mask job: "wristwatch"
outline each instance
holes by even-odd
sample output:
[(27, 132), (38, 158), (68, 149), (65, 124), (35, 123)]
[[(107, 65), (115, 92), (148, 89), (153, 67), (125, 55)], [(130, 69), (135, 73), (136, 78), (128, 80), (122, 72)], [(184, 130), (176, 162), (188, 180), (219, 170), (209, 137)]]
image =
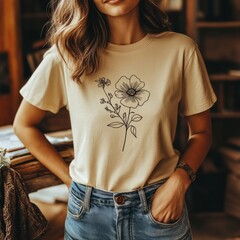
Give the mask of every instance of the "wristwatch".
[(182, 161), (179, 161), (176, 167), (177, 168), (175, 169), (180, 168), (184, 170), (188, 173), (189, 179), (190, 177), (191, 182), (194, 182), (196, 178), (196, 174), (188, 164)]

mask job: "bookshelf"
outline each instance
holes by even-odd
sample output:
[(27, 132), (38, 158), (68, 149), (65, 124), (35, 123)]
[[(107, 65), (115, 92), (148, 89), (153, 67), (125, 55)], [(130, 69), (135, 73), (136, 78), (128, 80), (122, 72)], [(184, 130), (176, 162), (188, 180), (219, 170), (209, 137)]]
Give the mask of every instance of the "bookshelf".
[[(213, 1), (203, 0), (186, 0), (186, 33), (196, 41), (202, 53), (208, 69), (210, 79), (218, 99), (212, 110), (213, 140), (212, 148), (204, 163), (200, 171), (200, 175), (198, 185), (196, 184), (194, 188), (195, 193), (194, 198), (197, 203), (199, 199), (207, 198), (206, 206), (203, 210), (207, 210), (211, 211), (216, 210), (224, 210), (225, 192), (227, 168), (219, 151), (221, 147), (228, 146), (228, 142), (230, 138), (240, 138), (240, 130), (239, 126), (240, 116), (240, 74), (240, 70), (240, 47), (239, 43), (240, 35), (240, 22), (239, 18), (240, 12), (236, 14), (235, 10), (240, 8), (240, 1), (218, 1), (219, 4), (233, 4), (233, 2), (239, 6), (229, 6), (229, 11), (222, 9), (218, 12), (219, 16), (211, 16), (206, 9), (208, 4), (214, 4)], [(204, 167), (210, 163), (216, 167), (215, 173)], [(231, 75), (230, 70), (236, 70), (236, 75)], [(215, 203), (207, 207), (208, 202)], [(214, 205), (218, 201), (218, 208)], [(198, 202), (199, 206), (204, 204)]]
[(41, 35), (42, 29), (47, 20), (47, 14), (44, 10), (38, 11), (40, 8), (35, 6), (41, 5), (42, 9), (48, 5), (47, 1), (14, 0), (0, 1), (0, 26), (3, 34), (0, 35), (0, 52), (7, 53), (9, 66), (9, 90), (4, 92), (1, 91), (0, 96), (0, 105), (1, 111), (0, 126), (2, 125), (11, 124), (13, 120), (21, 100), (21, 97), (19, 91), (22, 86), (26, 81), (30, 74), (29, 67), (26, 59), (26, 55), (31, 49), (33, 43), (42, 36)]
[[(32, 65), (29, 61), (29, 56), (33, 55), (37, 52), (42, 50), (46, 47), (46, 43), (45, 39), (48, 28), (48, 23), (50, 19), (51, 13), (50, 0), (19, 0), (21, 3), (21, 7), (20, 11), (21, 15), (21, 21), (22, 29), (21, 27), (22, 43), (22, 48), (23, 54), (22, 58), (24, 70), (23, 72), (25, 81), (29, 78), (33, 70), (31, 65)], [(38, 59), (38, 64), (40, 61)], [(42, 53), (41, 55), (40, 57), (42, 57)]]
[(213, 22), (199, 21), (201, 22), (197, 22), (196, 25), (197, 28), (240, 28), (240, 21), (235, 21), (219, 22)]
[(230, 75), (228, 74), (211, 74), (210, 77), (211, 80), (214, 81), (240, 81), (240, 75), (239, 77)]
[[(225, 118), (238, 118), (240, 115), (240, 76), (234, 76), (229, 74), (229, 70), (234, 69), (237, 65), (237, 70), (240, 70), (240, 47), (239, 43), (240, 35), (240, 21), (236, 19), (223, 20), (219, 19), (219, 21), (208, 21), (201, 17), (199, 21), (199, 10), (198, 8), (200, 0), (187, 0), (187, 34), (191, 37), (196, 40), (202, 52), (210, 73), (210, 80), (211, 80), (216, 93), (218, 97), (218, 102), (212, 117), (224, 119)], [(229, 98), (235, 99), (234, 106), (229, 106), (227, 102)], [(227, 91), (228, 88), (232, 88), (233, 91)]]

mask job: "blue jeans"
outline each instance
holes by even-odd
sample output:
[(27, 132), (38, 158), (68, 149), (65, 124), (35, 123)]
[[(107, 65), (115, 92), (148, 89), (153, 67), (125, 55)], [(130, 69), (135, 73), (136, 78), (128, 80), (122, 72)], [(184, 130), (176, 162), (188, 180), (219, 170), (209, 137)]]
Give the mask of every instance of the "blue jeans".
[(186, 206), (184, 208), (181, 218), (173, 223), (167, 224), (159, 222), (153, 218), (150, 210), (151, 206), (151, 200), (154, 193), (164, 182), (163, 181), (156, 184), (131, 192), (120, 192), (116, 193), (99, 190), (91, 187), (82, 185), (75, 182), (72, 183), (69, 193), (68, 210), (65, 226), (65, 240), (158, 240), (191, 240), (192, 236)]

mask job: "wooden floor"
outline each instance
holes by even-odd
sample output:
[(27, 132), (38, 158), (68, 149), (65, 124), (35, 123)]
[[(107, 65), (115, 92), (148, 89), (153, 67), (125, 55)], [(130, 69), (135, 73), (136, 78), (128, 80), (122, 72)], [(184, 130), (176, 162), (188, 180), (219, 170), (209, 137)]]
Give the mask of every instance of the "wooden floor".
[[(217, 213), (200, 213), (190, 214), (190, 221), (192, 226), (193, 234), (193, 240), (240, 240), (240, 219), (233, 218), (223, 213)], [(46, 217), (49, 223), (49, 226), (46, 234), (44, 235), (43, 240), (64, 240), (64, 223), (66, 215), (67, 209), (65, 203), (47, 204), (35, 201), (34, 203), (38, 205), (42, 212)]]

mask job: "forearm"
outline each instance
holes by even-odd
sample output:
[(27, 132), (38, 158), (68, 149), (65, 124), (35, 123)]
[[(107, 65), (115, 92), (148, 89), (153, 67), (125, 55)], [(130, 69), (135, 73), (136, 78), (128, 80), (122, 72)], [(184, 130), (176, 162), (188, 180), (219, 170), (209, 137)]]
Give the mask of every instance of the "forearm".
[(211, 145), (211, 135), (206, 132), (201, 132), (203, 133), (197, 133), (195, 134), (190, 137), (184, 150), (182, 153), (180, 160), (187, 163), (193, 170), (195, 172), (196, 172), (204, 160), (208, 152)]
[[(192, 169), (195, 173), (196, 173), (206, 156), (207, 152), (208, 152), (211, 145), (211, 135), (207, 132), (200, 132), (194, 134), (190, 136), (185, 148), (181, 155), (180, 160), (188, 164)], [(188, 173), (183, 170), (184, 169), (178, 168), (177, 168), (174, 173), (174, 177), (180, 181), (181, 181), (184, 186), (185, 184), (185, 188), (187, 191), (187, 189), (191, 183)]]
[[(186, 117), (188, 122), (189, 132), (189, 138), (185, 148), (180, 157), (180, 161), (187, 163), (194, 172), (196, 173), (199, 167), (202, 163), (205, 158), (208, 151), (211, 145), (212, 139), (211, 114), (209, 110), (195, 115)], [(186, 191), (191, 182), (189, 175), (185, 170), (181, 168), (177, 168), (172, 175), (176, 181), (180, 182), (180, 185), (184, 186), (184, 188)]]
[(69, 170), (68, 166), (57, 151), (55, 149), (48, 141), (45, 137), (36, 127), (32, 126), (15, 126), (15, 129), (14, 127), (16, 133), (19, 138), (32, 154), (33, 155), (47, 168), (55, 175), (61, 179), (65, 184), (70, 185), (71, 179), (69, 175)]

